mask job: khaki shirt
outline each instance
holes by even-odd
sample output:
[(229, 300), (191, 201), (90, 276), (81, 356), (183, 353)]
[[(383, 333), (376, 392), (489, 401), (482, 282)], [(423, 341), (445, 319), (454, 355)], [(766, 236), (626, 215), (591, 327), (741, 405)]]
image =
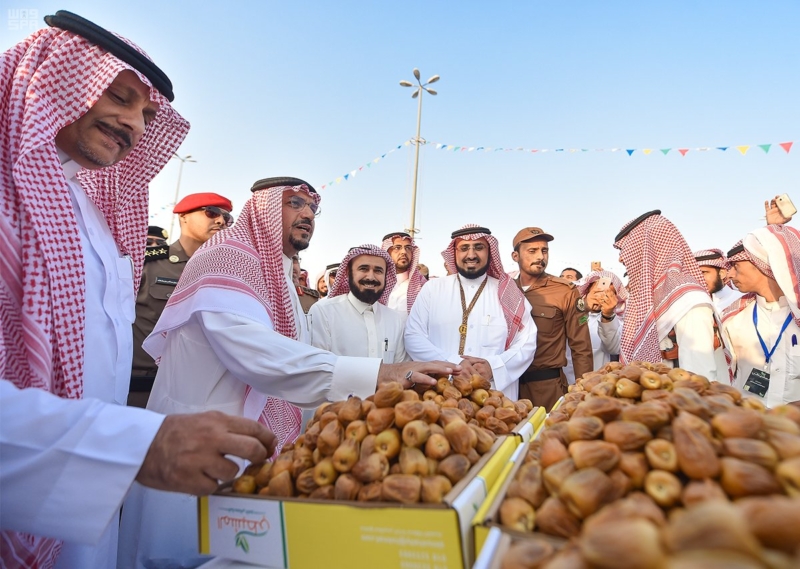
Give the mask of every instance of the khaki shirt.
[[(546, 274), (533, 283), (524, 294), (532, 307), (531, 314), (537, 327), (537, 345), (534, 359), (528, 370), (556, 369), (565, 367), (567, 363), (566, 354), (567, 340), (571, 349), (575, 375), (578, 379), (582, 374), (593, 370), (593, 356), (590, 333), (587, 323), (588, 317), (584, 309), (579, 311), (580, 292), (571, 281)], [(515, 281), (521, 289), (519, 278)]]
[(186, 265), (189, 258), (178, 240), (169, 246), (147, 247), (141, 281), (136, 301), (136, 317), (133, 327), (133, 340), (134, 346), (132, 376), (155, 376), (157, 368), (153, 359), (142, 349), (142, 343), (153, 330)]
[(320, 293), (316, 290), (301, 286), (297, 286), (296, 288), (299, 300), (303, 311), (307, 314), (311, 306), (318, 301), (320, 297)]

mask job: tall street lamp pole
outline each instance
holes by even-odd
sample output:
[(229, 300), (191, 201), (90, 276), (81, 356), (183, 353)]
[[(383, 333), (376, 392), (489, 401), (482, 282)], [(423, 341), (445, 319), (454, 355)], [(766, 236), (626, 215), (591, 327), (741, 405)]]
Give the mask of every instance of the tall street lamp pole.
[[(187, 162), (195, 163), (197, 160), (192, 159), (191, 155), (187, 155), (184, 157), (182, 157), (175, 151), (173, 157), (179, 159), (180, 163), (174, 200), (173, 205), (177, 204), (179, 195), (182, 173), (183, 166)], [(171, 219), (169, 233), (170, 238), (174, 237), (173, 236), (173, 230), (174, 226), (175, 214), (172, 214)]]
[[(440, 79), (440, 75), (434, 75), (424, 84), (420, 82), (420, 73), (418, 69), (414, 68), (413, 73), (416, 80), (417, 86), (412, 95), (412, 98), (418, 98), (418, 105), (417, 128), (416, 135), (414, 142), (416, 146), (415, 151), (414, 173), (412, 195), (410, 227), (406, 229), (413, 238), (418, 231), (415, 225), (416, 200), (418, 177), (419, 153), (420, 147), (424, 142), (421, 136), (422, 91), (428, 92), (431, 95), (437, 95), (437, 91), (427, 87), (428, 85), (436, 82)], [(414, 87), (414, 83), (403, 80), (399, 84), (404, 87)]]

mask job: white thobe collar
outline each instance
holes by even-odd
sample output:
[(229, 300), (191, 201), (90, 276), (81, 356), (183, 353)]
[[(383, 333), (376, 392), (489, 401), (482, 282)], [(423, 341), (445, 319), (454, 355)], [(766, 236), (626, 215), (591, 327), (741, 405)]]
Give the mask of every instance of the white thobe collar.
[(64, 174), (67, 179), (73, 179), (76, 175), (82, 168), (79, 164), (70, 158), (64, 151), (59, 148), (57, 148), (59, 159), (63, 169)]
[(756, 295), (756, 300), (760, 309), (770, 312), (782, 309), (783, 308), (788, 307), (788, 302), (785, 296), (781, 296), (777, 301), (770, 302), (760, 295)]
[(282, 255), (283, 270), (285, 277), (289, 278), (291, 282), (293, 260), (284, 253)]
[(408, 280), (410, 276), (410, 270), (400, 273), (396, 273), (396, 284), (399, 284)]
[(348, 292), (347, 296), (348, 300), (359, 313), (363, 315), (368, 309), (374, 312), (373, 305), (371, 304), (365, 303), (354, 296), (352, 292)]

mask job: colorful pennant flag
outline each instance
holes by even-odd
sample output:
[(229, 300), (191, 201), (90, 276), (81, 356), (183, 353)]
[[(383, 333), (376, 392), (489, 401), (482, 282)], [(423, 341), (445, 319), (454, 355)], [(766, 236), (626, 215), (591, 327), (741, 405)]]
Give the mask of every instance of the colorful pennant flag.
[[(435, 150), (458, 152), (524, 152), (534, 154), (539, 154), (549, 152), (573, 153), (582, 152), (623, 152), (630, 157), (639, 149), (643, 155), (648, 156), (656, 151), (651, 148), (638, 149), (632, 148), (612, 148), (608, 149), (600, 148), (589, 149), (585, 148), (559, 148), (551, 149), (514, 147), (516, 148), (475, 146), (455, 145), (422, 141), (422, 145), (432, 145)], [(319, 188), (324, 189), (351, 179), (366, 167), (370, 167), (389, 155), (405, 146), (410, 146), (414, 144), (413, 139), (400, 144), (363, 165), (358, 167), (343, 175), (335, 178), (326, 184), (322, 184)], [(714, 150), (725, 152), (730, 148), (736, 148), (743, 157), (753, 145), (744, 145), (728, 146), (684, 148), (677, 149), (681, 156), (685, 156), (689, 151), (708, 152)], [(789, 154), (795, 141), (789, 141), (780, 143), (755, 144), (767, 155), (770, 151), (771, 147), (777, 144), (783, 149), (785, 153)], [(659, 148), (659, 152), (666, 157), (674, 148)]]

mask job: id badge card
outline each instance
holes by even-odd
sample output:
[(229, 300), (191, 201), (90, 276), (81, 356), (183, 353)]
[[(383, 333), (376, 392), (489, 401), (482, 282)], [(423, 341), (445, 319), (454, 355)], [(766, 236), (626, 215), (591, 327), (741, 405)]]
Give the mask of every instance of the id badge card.
[(766, 371), (755, 368), (753, 368), (746, 381), (743, 389), (748, 392), (763, 398), (765, 397), (769, 387), (770, 378), (770, 374)]

